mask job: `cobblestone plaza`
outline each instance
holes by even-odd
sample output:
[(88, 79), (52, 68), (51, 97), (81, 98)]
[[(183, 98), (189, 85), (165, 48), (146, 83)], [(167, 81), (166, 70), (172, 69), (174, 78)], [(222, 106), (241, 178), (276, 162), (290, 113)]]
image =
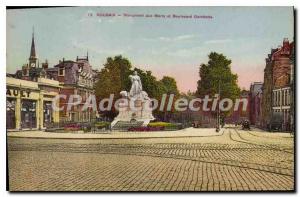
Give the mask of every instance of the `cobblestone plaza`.
[[(11, 191), (233, 191), (294, 190), (294, 139), (289, 133), (271, 133), (253, 130), (248, 132), (233, 128), (228, 128), (215, 135), (186, 137), (182, 136), (167, 138), (163, 137), (159, 138), (103, 139), (50, 139), (8, 138), (9, 185)], [(202, 132), (206, 129), (195, 129), (189, 128), (190, 132)]]

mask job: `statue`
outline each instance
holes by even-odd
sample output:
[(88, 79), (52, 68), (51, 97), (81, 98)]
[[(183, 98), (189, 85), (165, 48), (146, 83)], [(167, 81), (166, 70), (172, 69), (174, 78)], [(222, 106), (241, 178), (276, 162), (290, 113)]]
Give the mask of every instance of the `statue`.
[[(111, 124), (112, 129), (117, 123), (119, 124), (117, 127), (121, 124), (127, 124), (127, 126), (134, 126), (130, 124), (135, 124), (139, 123), (144, 126), (147, 126), (150, 121), (155, 119), (154, 118), (152, 114), (151, 100), (148, 95), (147, 92), (143, 91), (141, 80), (136, 71), (134, 71), (134, 74), (129, 76), (130, 79), (132, 83), (131, 86), (130, 91), (128, 92), (124, 90), (120, 92), (120, 94), (122, 98), (119, 104), (118, 105), (118, 109), (119, 113), (118, 115)], [(135, 105), (133, 109), (131, 104)]]
[(140, 78), (137, 74), (137, 71), (134, 71), (134, 75), (130, 75), (129, 77), (131, 80), (132, 84), (129, 94), (129, 96), (135, 98), (139, 96), (142, 92), (142, 84)]

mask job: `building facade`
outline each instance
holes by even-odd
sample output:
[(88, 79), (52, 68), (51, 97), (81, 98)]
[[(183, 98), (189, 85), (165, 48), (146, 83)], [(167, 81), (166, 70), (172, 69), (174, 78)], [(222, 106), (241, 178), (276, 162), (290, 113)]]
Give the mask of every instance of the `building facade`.
[(36, 82), (8, 77), (6, 79), (6, 126), (8, 131), (33, 130), (37, 129), (41, 130), (45, 129), (48, 125), (59, 122), (59, 112), (53, 109), (52, 105), (59, 106), (59, 101), (55, 101), (53, 98), (59, 94), (60, 87), (58, 81), (42, 78), (38, 78), (37, 82)]
[[(65, 95), (66, 97), (60, 99), (60, 105), (63, 109), (60, 113), (60, 118), (62, 122), (69, 122), (67, 121), (76, 122), (85, 122), (90, 121), (96, 118), (97, 111), (95, 111), (91, 108), (83, 111), (83, 107), (87, 100), (90, 95), (94, 95), (94, 82), (96, 74), (89, 62), (88, 53), (87, 56), (83, 58), (76, 58), (76, 61), (69, 60), (65, 60), (59, 61), (59, 63), (52, 68), (47, 70), (48, 75), (57, 80), (62, 87), (60, 93), (61, 95)], [(79, 95), (82, 99), (80, 104), (72, 107), (68, 111), (69, 100), (71, 95)]]
[(291, 111), (291, 104), (293, 99), (294, 99), (291, 95), (291, 83), (292, 85), (291, 77), (293, 72), (292, 69), (294, 69), (294, 42), (290, 42), (286, 37), (283, 41), (283, 44), (276, 49), (272, 49), (271, 52), (266, 59), (266, 66), (264, 76), (264, 80), (262, 98), (262, 114), (261, 123), (264, 128), (268, 129), (272, 129), (272, 125), (276, 124), (280, 124), (280, 129), (286, 131), (290, 131), (292, 127), (293, 123), (293, 118), (294, 114)]
[[(90, 95), (94, 95), (94, 83), (97, 78), (97, 72), (93, 69), (89, 62), (88, 53), (86, 57), (82, 58), (77, 57), (76, 61), (66, 60), (68, 61), (63, 60), (53, 67), (50, 68), (47, 60), (40, 65), (37, 55), (35, 47), (35, 38), (33, 32), (32, 36), (32, 40), (30, 50), (30, 54), (28, 59), (28, 63), (23, 65), (21, 70), (17, 70), (15, 74), (10, 75), (10, 76), (20, 80), (34, 82), (38, 83), (42, 80), (48, 80), (57, 81), (54, 83), (58, 83), (59, 87), (59, 95), (66, 95), (66, 98), (60, 98), (60, 105), (63, 109), (60, 113), (60, 122), (83, 122), (90, 121), (95, 118), (96, 113), (90, 108), (86, 110), (82, 110), (82, 108), (87, 99)], [(80, 95), (82, 99), (80, 105), (72, 106), (69, 111), (67, 109), (69, 104), (68, 102), (71, 95)], [(46, 90), (52, 88), (39, 85), (39, 88)]]
[(41, 68), (40, 65), (39, 60), (36, 53), (35, 45), (35, 41), (34, 34), (32, 34), (32, 40), (30, 50), (30, 54), (28, 60), (28, 62), (22, 66), (21, 70), (17, 70), (13, 77), (24, 80), (33, 81), (37, 82), (38, 78), (49, 78), (51, 77), (47, 76), (48, 62), (46, 59), (45, 62), (41, 64)]
[(241, 101), (243, 99), (247, 100), (247, 103), (246, 110), (243, 110), (243, 102), (240, 102), (237, 110), (235, 112), (232, 108), (232, 110), (228, 117), (226, 117), (225, 122), (225, 123), (229, 124), (233, 124), (240, 123), (244, 120), (249, 120), (250, 114), (250, 101), (251, 97), (250, 96), (249, 91), (245, 90), (242, 90), (240, 96)]
[(263, 84), (262, 82), (255, 82), (250, 85), (249, 100), (249, 118), (250, 124), (260, 127), (261, 115), (262, 90)]

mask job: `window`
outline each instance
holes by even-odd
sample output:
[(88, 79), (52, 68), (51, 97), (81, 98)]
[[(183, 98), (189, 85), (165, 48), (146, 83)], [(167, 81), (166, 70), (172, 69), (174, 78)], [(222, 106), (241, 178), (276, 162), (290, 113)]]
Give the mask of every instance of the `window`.
[(277, 97), (278, 99), (277, 95), (277, 91), (275, 91), (274, 94), (274, 103), (275, 101), (274, 106), (277, 106), (278, 101), (277, 103), (278, 100)]
[(7, 129), (15, 129), (16, 127), (16, 123), (15, 110), (16, 100), (12, 99), (7, 99), (6, 104), (6, 125)]
[(288, 105), (288, 98), (289, 90), (286, 90), (285, 99), (285, 101), (286, 99), (285, 104)]
[(59, 76), (64, 76), (64, 68), (59, 68)]
[(44, 117), (43, 124), (44, 122), (44, 127), (47, 127), (49, 125), (53, 122), (53, 115), (52, 102), (50, 101), (44, 101), (43, 106)]
[(37, 127), (36, 110), (36, 101), (26, 100), (22, 100), (21, 107), (21, 118), (22, 128), (35, 128)]
[(287, 89), (286, 100), (287, 98), (286, 103), (288, 105), (290, 105), (290, 91), (288, 90)]
[(281, 105), (280, 104), (280, 97), (281, 95), (279, 90), (277, 93), (277, 106)]
[(282, 105), (285, 106), (286, 98), (285, 100), (286, 96), (285, 98), (286, 92), (284, 89), (282, 92)]

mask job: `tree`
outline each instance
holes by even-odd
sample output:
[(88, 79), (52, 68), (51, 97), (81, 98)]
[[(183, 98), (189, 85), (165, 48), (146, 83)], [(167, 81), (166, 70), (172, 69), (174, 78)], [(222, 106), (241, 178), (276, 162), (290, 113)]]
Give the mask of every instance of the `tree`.
[(221, 99), (226, 98), (232, 99), (233, 101), (240, 96), (240, 89), (237, 83), (238, 76), (232, 73), (230, 63), (231, 65), (231, 60), (226, 58), (223, 54), (220, 54), (215, 52), (211, 52), (208, 56), (209, 60), (207, 64), (201, 64), (199, 70), (200, 80), (198, 80), (197, 95), (203, 97), (206, 95), (213, 96), (218, 93), (219, 85), (220, 81), (220, 87), (221, 93), (220, 95)]
[(152, 98), (160, 99), (161, 96), (163, 92), (163, 88), (159, 82), (156, 78), (157, 77), (153, 76), (151, 71), (144, 71), (140, 69), (136, 68), (135, 67), (134, 71), (137, 71), (138, 75), (139, 75), (143, 86), (143, 90), (146, 91), (149, 97)]
[[(101, 69), (98, 76), (99, 79), (95, 86), (96, 95), (98, 99), (109, 98), (110, 94), (114, 94), (114, 98), (115, 100), (120, 97), (119, 93), (124, 90), (129, 91), (131, 87), (131, 82), (128, 75), (132, 75), (135, 70), (138, 74), (140, 76), (143, 87), (143, 90), (147, 92), (150, 98), (154, 98), (160, 101), (163, 94), (172, 94), (179, 95), (179, 93), (175, 79), (171, 77), (165, 76), (160, 80), (157, 80), (155, 76), (153, 76), (151, 71), (145, 71), (141, 69), (137, 68), (132, 69), (132, 65), (128, 59), (121, 56), (116, 56), (113, 58), (108, 56), (106, 63), (104, 64), (104, 68)], [(104, 112), (105, 116), (112, 118), (116, 116), (117, 113), (113, 108), (112, 111)], [(153, 113), (159, 113), (157, 110)]]
[(118, 96), (120, 92), (121, 91), (129, 88), (131, 83), (129, 77), (130, 74), (132, 73), (131, 68), (131, 64), (129, 60), (120, 56), (115, 56), (114, 58), (108, 57), (106, 63), (104, 64), (104, 68), (101, 69), (98, 76), (99, 79), (95, 87), (96, 96), (100, 97), (101, 98), (105, 98), (109, 97), (110, 94), (115, 94), (113, 95)]
[[(120, 97), (119, 93), (123, 90), (129, 88), (131, 83), (129, 77), (131, 73), (131, 64), (129, 60), (120, 56), (115, 56), (114, 58), (108, 57), (106, 63), (104, 64), (104, 68), (101, 69), (98, 76), (99, 80), (97, 82), (95, 86), (95, 92), (98, 99), (96, 100), (100, 100), (104, 98), (109, 98), (110, 94), (114, 94), (114, 100), (115, 100)], [(117, 113), (113, 107), (112, 110), (108, 111), (102, 112), (105, 116), (111, 118), (115, 117)]]
[[(157, 99), (161, 102), (162, 95), (165, 94), (167, 95), (166, 100), (167, 102), (170, 98), (170, 95), (173, 94), (174, 96), (173, 101), (175, 101), (179, 96), (179, 90), (178, 90), (176, 81), (174, 78), (167, 76), (163, 76), (163, 78), (157, 82), (160, 84), (161, 89), (160, 98)], [(156, 110), (155, 112), (156, 116), (160, 119), (164, 121), (171, 121), (169, 120), (175, 117), (176, 113), (174, 106), (172, 106), (171, 111), (166, 111), (166, 105), (165, 108), (163, 112)]]
[(162, 84), (163, 88), (163, 92), (169, 94), (179, 95), (179, 89), (178, 91), (176, 80), (174, 78), (167, 76), (163, 76), (163, 77), (160, 81)]

